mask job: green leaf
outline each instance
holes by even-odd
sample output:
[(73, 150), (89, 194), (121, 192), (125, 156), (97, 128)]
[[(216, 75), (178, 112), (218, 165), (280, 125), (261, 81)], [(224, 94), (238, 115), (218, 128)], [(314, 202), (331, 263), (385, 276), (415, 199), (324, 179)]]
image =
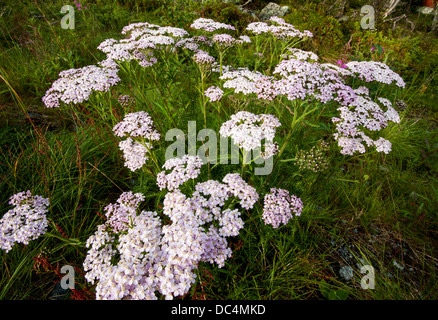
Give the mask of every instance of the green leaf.
[(343, 290), (331, 290), (328, 297), (329, 300), (346, 300), (348, 296), (349, 293), (347, 291)]

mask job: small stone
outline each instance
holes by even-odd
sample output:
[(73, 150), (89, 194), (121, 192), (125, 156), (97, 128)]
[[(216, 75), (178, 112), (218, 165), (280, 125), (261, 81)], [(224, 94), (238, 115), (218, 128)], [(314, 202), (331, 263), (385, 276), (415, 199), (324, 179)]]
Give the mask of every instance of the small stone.
[(353, 268), (349, 266), (343, 266), (339, 271), (340, 276), (344, 279), (344, 280), (349, 281), (353, 278)]
[(281, 6), (275, 3), (271, 2), (261, 10), (259, 16), (262, 21), (268, 20), (269, 19), (273, 16), (281, 17), (286, 15), (289, 11), (289, 7), (287, 6)]

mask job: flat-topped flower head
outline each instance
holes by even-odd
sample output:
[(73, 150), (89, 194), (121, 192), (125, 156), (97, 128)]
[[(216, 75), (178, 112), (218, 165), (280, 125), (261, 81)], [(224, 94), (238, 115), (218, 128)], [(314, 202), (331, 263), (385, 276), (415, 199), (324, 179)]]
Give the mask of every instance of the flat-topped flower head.
[(67, 104), (72, 103), (74, 104), (81, 103), (88, 100), (93, 92), (97, 91), (104, 92), (109, 91), (111, 87), (117, 84), (120, 80), (119, 76), (117, 75), (118, 69), (114, 68), (108, 68), (92, 65), (81, 68), (66, 70), (59, 73), (60, 78), (55, 81), (43, 97), (42, 100), (47, 108), (59, 107), (61, 102)]
[(195, 54), (193, 55), (193, 59), (196, 63), (200, 65), (204, 65), (211, 66), (215, 64), (215, 58), (209, 55), (209, 53), (201, 50), (200, 50)]
[(124, 136), (135, 137), (140, 137), (149, 140), (160, 140), (160, 134), (156, 130), (152, 119), (147, 112), (143, 111), (138, 111), (140, 112), (130, 113), (125, 115), (123, 120), (117, 124), (113, 128), (114, 134), (120, 137), (126, 137)]
[(122, 193), (116, 203), (107, 205), (104, 209), (107, 220), (107, 224), (111, 227), (114, 232), (118, 232), (122, 231), (127, 230), (132, 223), (134, 218), (137, 214), (137, 210), (140, 203), (145, 199), (143, 194), (139, 193), (133, 193), (131, 191)]
[(228, 185), (228, 191), (234, 196), (240, 199), (240, 206), (245, 209), (251, 209), (259, 198), (259, 196), (255, 188), (251, 186), (245, 181), (243, 179), (238, 173), (229, 173), (224, 177), (222, 181)]
[(254, 22), (247, 25), (246, 30), (251, 32), (256, 35), (265, 34), (270, 34), (276, 38), (280, 40), (286, 39), (297, 38), (313, 37), (313, 35), (310, 31), (306, 30), (302, 32), (297, 29), (292, 25), (288, 23), (283, 19), (278, 17), (273, 16), (266, 22)]
[(220, 134), (224, 137), (231, 137), (234, 143), (247, 151), (253, 150), (262, 145), (262, 140), (267, 139), (265, 140), (272, 143), (275, 136), (276, 128), (280, 126), (281, 124), (275, 116), (267, 114), (261, 114), (259, 115), (253, 114), (247, 111), (241, 111), (231, 116), (231, 120), (224, 122), (220, 129)]
[(368, 95), (369, 90), (363, 86), (355, 90), (358, 94), (355, 101), (347, 106), (338, 108), (339, 113), (339, 117), (333, 117), (332, 120), (335, 124), (336, 128), (336, 132), (334, 136), (341, 148), (341, 154), (352, 155), (357, 152), (362, 153), (366, 152), (365, 146), (370, 147), (374, 146), (378, 152), (390, 153), (392, 144), (389, 141), (381, 137), (376, 140), (371, 139), (368, 132), (378, 131), (387, 127), (389, 122), (400, 123), (400, 117), (397, 111), (393, 108), (392, 104), (388, 99), (380, 97), (377, 98), (380, 104), (372, 100)]
[(266, 224), (271, 224), (274, 228), (278, 228), (282, 224), (287, 224), (289, 220), (294, 216), (300, 216), (303, 208), (303, 204), (300, 198), (290, 194), (288, 190), (276, 188), (271, 188), (270, 193), (266, 194), (264, 198), (263, 219)]
[[(242, 93), (245, 95), (254, 94), (252, 93), (258, 94), (262, 91), (260, 89), (265, 82), (272, 82), (271, 78), (261, 73), (256, 71), (252, 71), (247, 68), (240, 68), (236, 70), (225, 70), (220, 78), (221, 80), (225, 80), (223, 84), (224, 88), (233, 88), (235, 93)], [(263, 93), (267, 96), (269, 94)]]
[(215, 86), (210, 86), (205, 92), (205, 96), (208, 97), (211, 102), (215, 102), (220, 100), (221, 99), (224, 92), (220, 88)]
[(177, 188), (189, 180), (194, 179), (200, 174), (200, 170), (203, 164), (202, 159), (198, 156), (185, 155), (181, 158), (175, 158), (167, 160), (166, 161), (163, 166), (163, 168), (170, 171), (167, 175), (165, 171), (160, 172), (157, 176), (157, 184), (161, 190), (166, 188), (171, 191)]
[(127, 35), (129, 35), (130, 39), (138, 39), (150, 36), (168, 36), (174, 38), (181, 38), (190, 34), (187, 31), (181, 28), (173, 27), (168, 26), (164, 27), (152, 24), (146, 22), (144, 23), (134, 23), (124, 27), (121, 33)]
[(376, 81), (381, 83), (390, 84), (395, 83), (399, 87), (405, 88), (405, 84), (404, 80), (400, 76), (400, 75), (390, 69), (389, 66), (384, 63), (375, 61), (351, 61), (346, 64), (349, 70), (358, 76), (362, 80), (366, 82)]
[(282, 60), (278, 63), (273, 72), (275, 74), (281, 76), (278, 80), (274, 80), (272, 90), (276, 91), (277, 95), (281, 95), (286, 96), (288, 100), (315, 98), (321, 102), (326, 103), (333, 100), (344, 106), (355, 101), (356, 95), (352, 88), (344, 83), (343, 77), (347, 71), (334, 65), (328, 64), (321, 64), (312, 61), (314, 57), (303, 52), (297, 51), (287, 59)]
[(16, 207), (6, 212), (0, 220), (0, 248), (8, 252), (11, 250), (15, 243), (21, 243), (26, 245), (31, 241), (36, 239), (45, 233), (48, 225), (46, 214), (48, 211), (49, 201), (50, 200), (37, 195), (33, 196), (30, 191), (18, 193), (10, 197), (9, 203)]
[(202, 30), (206, 31), (211, 32), (221, 29), (231, 30), (235, 30), (235, 27), (232, 26), (228, 24), (217, 22), (211, 19), (203, 18), (198, 18), (192, 23), (190, 27), (194, 29)]
[[(229, 207), (229, 198), (235, 197), (239, 200), (242, 208), (249, 209), (253, 207), (258, 198), (255, 188), (251, 187), (237, 174), (227, 174), (222, 182), (210, 180), (196, 184), (194, 193), (189, 197), (177, 188), (166, 193), (161, 212), (171, 220), (163, 224), (157, 212), (144, 211), (137, 213), (139, 204), (144, 198), (143, 194), (128, 192), (123, 193), (115, 204), (106, 207), (108, 219), (106, 223), (98, 226), (97, 231), (85, 242), (88, 250), (84, 263), (85, 279), (92, 283), (96, 283), (96, 299), (156, 299), (161, 294), (166, 300), (185, 295), (195, 282), (196, 275), (195, 271), (200, 262), (216, 263), (219, 268), (223, 267), (227, 259), (231, 257), (232, 252), (226, 237), (237, 236), (245, 224), (238, 209)], [(179, 165), (169, 162), (166, 167), (173, 169)], [(193, 158), (185, 158), (186, 162), (201, 160)]]
[(284, 57), (286, 57), (289, 59), (295, 59), (299, 60), (312, 62), (313, 61), (317, 61), (319, 58), (316, 54), (310, 51), (307, 51), (296, 48), (290, 48), (289, 46), (288, 50), (288, 54), (285, 54)]
[(131, 138), (127, 138), (127, 139), (119, 142), (119, 149), (123, 152), (123, 156), (125, 161), (125, 166), (129, 168), (131, 171), (135, 171), (143, 167), (146, 163), (149, 158), (147, 155), (152, 147), (148, 142), (142, 143), (136, 141)]
[(230, 35), (226, 34), (214, 34), (212, 38), (213, 42), (220, 47), (230, 47), (238, 43), (237, 39), (236, 39)]

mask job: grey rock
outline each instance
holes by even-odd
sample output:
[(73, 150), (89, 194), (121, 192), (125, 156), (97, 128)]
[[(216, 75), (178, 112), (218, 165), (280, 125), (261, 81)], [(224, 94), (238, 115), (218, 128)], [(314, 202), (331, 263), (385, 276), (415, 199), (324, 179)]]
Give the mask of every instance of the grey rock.
[(353, 268), (349, 266), (343, 266), (339, 271), (340, 276), (344, 279), (344, 280), (349, 281), (353, 278)]
[(271, 2), (270, 2), (261, 10), (259, 16), (262, 21), (263, 21), (267, 20), (273, 16), (281, 17), (286, 15), (289, 11), (289, 7), (287, 6), (281, 6), (275, 3)]

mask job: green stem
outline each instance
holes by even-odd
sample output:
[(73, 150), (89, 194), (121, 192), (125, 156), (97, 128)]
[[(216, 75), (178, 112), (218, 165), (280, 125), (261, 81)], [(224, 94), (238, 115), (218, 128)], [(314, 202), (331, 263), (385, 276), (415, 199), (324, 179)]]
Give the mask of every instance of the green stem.
[(286, 138), (277, 156), (277, 158), (276, 163), (277, 163), (285, 149), (292, 135), (297, 124), (301, 122), (305, 117), (319, 109), (319, 107), (318, 106), (308, 111), (309, 107), (308, 104), (305, 108), (303, 113), (299, 118), (298, 115), (298, 103), (297, 101), (294, 105), (294, 114), (293, 119), (291, 123), (290, 129)]
[(207, 128), (206, 109), (206, 98), (204, 93), (205, 91), (204, 83), (205, 75), (203, 71), (201, 69), (201, 93), (200, 91), (202, 102), (202, 106), (204, 118), (204, 128)]
[(77, 246), (84, 246), (84, 245), (81, 241), (77, 239), (65, 238), (57, 235), (50, 232), (46, 232), (45, 235), (51, 237), (56, 238), (70, 245)]

